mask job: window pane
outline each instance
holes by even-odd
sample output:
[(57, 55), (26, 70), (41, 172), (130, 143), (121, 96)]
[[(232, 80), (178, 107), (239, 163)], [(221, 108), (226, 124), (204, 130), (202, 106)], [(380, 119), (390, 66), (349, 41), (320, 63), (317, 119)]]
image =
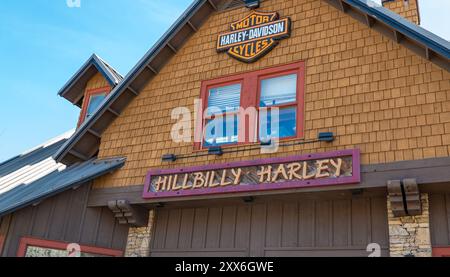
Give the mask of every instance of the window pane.
[[(69, 255), (69, 251), (65, 250), (56, 249), (43, 247), (33, 246), (28, 246), (26, 252), (25, 257), (68, 257)], [(108, 256), (98, 254), (86, 253), (82, 252), (78, 254), (81, 257), (106, 257)]]
[(261, 141), (265, 141), (274, 138), (283, 138), (296, 136), (296, 118), (297, 112), (295, 107), (279, 109), (278, 120), (278, 128), (276, 125), (277, 120), (276, 111), (269, 110), (266, 114), (262, 113), (260, 115), (260, 128), (259, 132)]
[(92, 116), (98, 108), (107, 95), (104, 94), (98, 94), (90, 96), (89, 105), (87, 109), (86, 118), (88, 118)]
[(297, 82), (297, 74), (293, 74), (274, 78), (267, 79), (261, 80), (261, 94), (260, 107), (266, 107), (270, 106), (296, 102)]
[(26, 252), (25, 257), (68, 257), (69, 253), (67, 250), (53, 249), (34, 246), (28, 246)]
[(241, 88), (241, 84), (232, 84), (234, 85), (225, 86), (217, 88), (210, 89), (208, 97), (208, 115), (219, 114), (236, 111), (238, 110), (240, 106)]
[(204, 145), (208, 147), (213, 146), (217, 146), (227, 144), (236, 143), (238, 140), (238, 115), (232, 115), (234, 116), (218, 117), (211, 120), (208, 120), (205, 129), (205, 141)]

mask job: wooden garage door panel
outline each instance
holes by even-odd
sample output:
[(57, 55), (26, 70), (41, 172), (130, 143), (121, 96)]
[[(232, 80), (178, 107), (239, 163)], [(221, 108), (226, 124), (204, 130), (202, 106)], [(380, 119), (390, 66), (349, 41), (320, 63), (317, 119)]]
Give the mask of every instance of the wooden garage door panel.
[(364, 250), (369, 243), (377, 243), (387, 249), (388, 247), (388, 235), (387, 214), (385, 197), (373, 197), (371, 198), (339, 199), (333, 200), (311, 200), (286, 203), (267, 203), (269, 212), (267, 216), (266, 235), (266, 247), (303, 247), (324, 248), (329, 247), (333, 248), (352, 247), (357, 247)]
[(156, 226), (152, 246), (152, 256), (265, 256), (364, 256), (369, 254), (365, 250), (369, 243), (379, 243), (383, 250), (383, 254), (387, 255), (388, 241), (387, 213), (385, 196), (373, 196), (335, 199), (302, 199), (286, 201), (274, 200), (268, 200), (250, 204), (226, 205), (211, 207), (180, 208), (172, 209), (164, 208), (157, 211)]
[(178, 249), (174, 250), (153, 250), (150, 256), (153, 257), (248, 257), (248, 249), (232, 249), (228, 250), (224, 249), (218, 249), (200, 250), (190, 249), (185, 251), (181, 251)]
[[(237, 249), (248, 249), (250, 233), (250, 213), (251, 209), (247, 206), (226, 206), (219, 207), (176, 209), (161, 209), (157, 211), (156, 216), (154, 237), (152, 241), (152, 255), (171, 255), (175, 252), (183, 253), (187, 255), (185, 251), (200, 253), (206, 253), (217, 252), (217, 249), (233, 249), (226, 252), (233, 256)], [(241, 255), (241, 250), (236, 251)]]
[[(265, 250), (265, 256), (268, 257), (368, 257), (369, 253), (364, 249), (344, 249), (346, 248), (340, 249), (339, 248), (333, 249), (322, 249), (318, 248), (316, 249), (305, 250), (299, 249), (289, 249), (291, 250), (283, 249), (269, 249)], [(389, 249), (381, 249), (381, 256), (385, 257), (389, 256)]]
[(430, 223), (431, 241), (433, 247), (439, 247), (450, 246), (450, 194), (442, 193), (432, 193), (429, 195), (430, 215)]

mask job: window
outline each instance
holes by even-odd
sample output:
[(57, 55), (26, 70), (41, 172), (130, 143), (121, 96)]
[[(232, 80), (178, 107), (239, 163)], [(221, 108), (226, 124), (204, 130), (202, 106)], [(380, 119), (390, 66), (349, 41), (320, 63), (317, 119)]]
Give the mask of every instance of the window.
[(80, 250), (78, 253), (70, 251), (76, 251), (76, 249), (72, 247), (70, 243), (61, 242), (57, 241), (52, 241), (26, 237), (21, 239), (17, 255), (19, 257), (68, 257), (71, 253), (76, 255), (74, 256), (85, 257), (118, 257), (123, 255), (122, 251), (118, 250), (80, 245)]
[[(261, 80), (260, 83), (261, 87), (260, 92), (260, 100), (259, 107), (268, 109), (266, 113), (260, 113), (259, 116), (260, 127), (259, 132), (259, 139), (267, 141), (273, 138), (286, 138), (295, 137), (297, 134), (297, 89), (298, 78), (297, 74), (290, 74), (274, 77), (268, 77)], [(274, 113), (271, 112), (274, 108), (278, 108), (278, 120), (273, 120)], [(277, 127), (271, 126), (274, 121), (279, 123)]]
[(94, 113), (98, 108), (106, 96), (106, 93), (100, 93), (102, 94), (93, 95), (90, 97), (88, 106), (87, 106), (85, 119), (87, 119), (93, 115)]
[(235, 84), (225, 85), (217, 87), (213, 87), (208, 90), (208, 105), (206, 110), (205, 123), (205, 139), (204, 146), (214, 146), (237, 143), (238, 141), (238, 118), (237, 113), (238, 113), (241, 101), (241, 93), (242, 85), (239, 83)]
[[(202, 129), (203, 139), (202, 143), (196, 143), (196, 148), (233, 145), (270, 140), (274, 138), (285, 139), (303, 137), (303, 125), (304, 103), (303, 95), (304, 85), (304, 62), (297, 63), (223, 78), (202, 82), (201, 98), (203, 105)], [(253, 115), (251, 110), (256, 111)]]
[(88, 90), (86, 91), (81, 112), (79, 121), (78, 126), (82, 124), (83, 122), (89, 118), (95, 113), (106, 97), (110, 90), (110, 87), (103, 87), (105, 88), (101, 88), (92, 90)]

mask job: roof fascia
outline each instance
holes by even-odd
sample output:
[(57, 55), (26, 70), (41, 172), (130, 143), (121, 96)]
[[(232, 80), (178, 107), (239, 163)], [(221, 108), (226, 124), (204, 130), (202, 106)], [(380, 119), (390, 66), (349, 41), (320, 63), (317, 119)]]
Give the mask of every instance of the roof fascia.
[(136, 76), (146, 68), (147, 66), (158, 54), (185, 24), (192, 25), (189, 20), (205, 4), (211, 5), (214, 10), (216, 10), (216, 6), (211, 1), (213, 0), (195, 0), (155, 44), (138, 62), (117, 86), (115, 87), (92, 117), (91, 117), (82, 124), (75, 133), (61, 148), (54, 156), (54, 159), (59, 162), (63, 162), (64, 157), (78, 140), (82, 136), (87, 133), (89, 128), (97, 121), (100, 116), (106, 112), (110, 106), (130, 85), (134, 81)]

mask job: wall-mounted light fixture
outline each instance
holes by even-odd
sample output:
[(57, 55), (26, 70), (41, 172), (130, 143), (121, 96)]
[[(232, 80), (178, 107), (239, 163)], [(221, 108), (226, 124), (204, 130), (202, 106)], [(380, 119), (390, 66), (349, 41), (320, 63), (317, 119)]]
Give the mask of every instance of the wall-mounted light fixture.
[(263, 139), (262, 141), (261, 139), (260, 145), (263, 146), (270, 146), (272, 144), (272, 140), (270, 139)]
[(175, 154), (166, 154), (162, 156), (162, 161), (165, 162), (172, 162), (176, 161), (177, 157)]
[(246, 7), (251, 9), (255, 9), (260, 7), (260, 0), (244, 0)]
[(220, 146), (216, 146), (214, 147), (210, 147), (208, 150), (208, 154), (211, 155), (215, 155), (219, 156), (223, 155), (223, 150)]
[(332, 132), (322, 132), (318, 134), (318, 140), (321, 141), (326, 142), (330, 142), (334, 141), (335, 137), (334, 138), (334, 133)]
[(255, 199), (253, 198), (255, 197), (249, 196), (248, 197), (244, 197), (243, 200), (245, 203), (253, 203)]

